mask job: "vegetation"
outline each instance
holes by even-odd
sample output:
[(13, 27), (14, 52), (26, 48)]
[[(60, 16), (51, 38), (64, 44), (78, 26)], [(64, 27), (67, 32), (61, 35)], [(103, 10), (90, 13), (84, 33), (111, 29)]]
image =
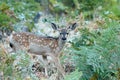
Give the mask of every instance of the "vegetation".
[[(58, 73), (54, 67), (49, 66), (53, 69), (49, 69), (49, 78), (45, 76), (44, 75), (44, 69), (43, 65), (34, 58), (30, 58), (32, 57), (26, 52), (22, 51), (18, 51), (17, 53), (11, 53), (9, 52), (8, 43), (3, 40), (1, 41), (0, 46), (0, 80), (57, 80), (56, 77), (60, 80), (120, 80), (120, 25), (120, 1), (118, 0), (100, 0), (102, 1), (96, 0), (0, 0), (0, 31), (3, 35), (10, 30), (10, 31), (14, 31), (18, 32), (21, 31), (21, 27), (26, 26), (28, 27), (30, 31), (39, 34), (39, 28), (43, 26), (47, 23), (54, 22), (55, 22), (63, 26), (67, 24), (68, 23), (72, 23), (77, 22), (78, 25), (75, 35), (78, 35), (71, 39), (73, 40), (68, 41), (69, 46), (63, 50), (63, 54), (64, 53), (61, 57), (61, 62), (67, 74), (64, 79), (59, 74), (57, 75), (54, 73)], [(40, 26), (35, 26), (38, 24), (33, 22), (35, 15), (39, 12), (43, 13), (39, 20), (38, 25), (40, 24)], [(45, 33), (44, 30), (41, 30), (41, 33)], [(36, 71), (33, 70), (33, 66), (34, 64), (35, 70)], [(46, 31), (48, 30), (44, 27)], [(36, 61), (37, 65), (35, 65)]]
[(119, 30), (120, 24), (114, 21), (110, 22), (108, 20), (107, 25), (103, 25), (107, 27), (106, 29), (100, 31), (99, 33), (95, 31), (94, 32), (90, 32), (87, 30), (83, 30), (83, 32), (79, 40), (79, 38), (74, 40), (73, 44), (71, 48), (74, 54), (73, 59), (74, 57), (75, 62), (78, 61), (77, 63), (76, 63), (80, 70), (81, 71), (84, 73), (83, 78), (82, 76), (81, 80), (87, 79), (94, 80), (117, 80), (117, 78), (116, 78), (119, 74), (119, 70), (120, 64), (118, 60), (119, 60), (119, 56), (120, 54), (119, 49), (120, 45), (118, 37)]

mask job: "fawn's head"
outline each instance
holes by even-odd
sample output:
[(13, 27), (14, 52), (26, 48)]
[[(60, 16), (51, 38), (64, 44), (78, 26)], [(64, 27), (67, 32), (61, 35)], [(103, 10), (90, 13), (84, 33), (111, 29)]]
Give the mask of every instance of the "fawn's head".
[(53, 29), (59, 32), (59, 38), (63, 40), (64, 42), (67, 38), (67, 34), (68, 35), (70, 31), (74, 30), (76, 28), (77, 24), (75, 23), (70, 26), (66, 28), (62, 28), (60, 29), (56, 24), (52, 23), (51, 24)]

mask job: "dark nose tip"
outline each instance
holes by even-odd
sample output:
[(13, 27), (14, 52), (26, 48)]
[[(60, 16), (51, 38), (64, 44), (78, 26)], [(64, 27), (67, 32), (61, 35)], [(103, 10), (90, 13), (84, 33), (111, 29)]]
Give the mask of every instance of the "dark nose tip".
[(62, 40), (66, 40), (66, 38), (62, 38)]

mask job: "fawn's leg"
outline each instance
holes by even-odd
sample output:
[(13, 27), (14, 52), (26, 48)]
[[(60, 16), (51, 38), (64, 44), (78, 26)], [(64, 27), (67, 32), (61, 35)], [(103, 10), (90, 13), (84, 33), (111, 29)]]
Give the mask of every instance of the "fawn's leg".
[(55, 65), (60, 73), (61, 73), (63, 77), (65, 77), (65, 73), (64, 69), (61, 64), (59, 58), (56, 58), (54, 64), (55, 62)]
[(53, 56), (52, 53), (50, 57), (53, 58), (51, 60), (55, 65), (57, 69), (62, 75), (64, 77), (65, 77), (65, 73), (64, 69), (61, 64), (60, 61), (60, 59), (55, 56)]
[(47, 56), (42, 56), (43, 58), (43, 62), (45, 69), (45, 74), (48, 78), (48, 72), (47, 68), (48, 64), (47, 60)]
[(47, 59), (46, 57), (48, 56), (45, 56), (41, 55), (43, 56), (39, 56), (40, 61), (43, 63), (45, 71), (45, 76), (49, 77), (48, 76), (48, 72), (47, 68), (48, 64)]

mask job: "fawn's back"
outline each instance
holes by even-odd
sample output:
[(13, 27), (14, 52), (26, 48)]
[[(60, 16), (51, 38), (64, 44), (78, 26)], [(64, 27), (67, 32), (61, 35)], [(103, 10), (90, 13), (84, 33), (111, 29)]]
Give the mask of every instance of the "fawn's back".
[(21, 32), (17, 33), (13, 33), (10, 37), (10, 45), (15, 51), (19, 49), (26, 50), (32, 53), (34, 53), (40, 55), (44, 55), (46, 53), (54, 53), (59, 52), (58, 42), (58, 38), (46, 37), (42, 37), (31, 33), (25, 32)]

